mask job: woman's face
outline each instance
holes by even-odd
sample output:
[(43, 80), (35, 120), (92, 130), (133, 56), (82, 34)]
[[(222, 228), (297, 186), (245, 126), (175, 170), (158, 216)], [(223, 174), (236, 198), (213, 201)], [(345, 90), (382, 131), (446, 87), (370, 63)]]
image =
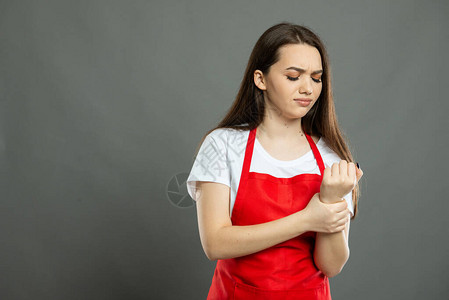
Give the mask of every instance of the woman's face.
[[(256, 70), (254, 74), (254, 79), (257, 86), (264, 91), (265, 102), (267, 109), (273, 109), (287, 118), (303, 118), (313, 106), (320, 95), (322, 88), (321, 76), (323, 72), (320, 53), (316, 48), (306, 44), (289, 44), (279, 48), (280, 59), (270, 67), (267, 74), (263, 74), (260, 70)], [(301, 102), (297, 99), (307, 99), (312, 100), (309, 102)]]

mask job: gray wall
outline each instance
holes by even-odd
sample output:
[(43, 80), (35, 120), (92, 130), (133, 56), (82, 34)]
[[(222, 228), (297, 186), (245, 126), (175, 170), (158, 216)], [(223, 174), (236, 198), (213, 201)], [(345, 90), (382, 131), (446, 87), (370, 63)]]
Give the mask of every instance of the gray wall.
[(333, 299), (447, 299), (449, 295), (446, 272), (449, 267), (447, 172), (448, 121), (445, 117), (449, 108), (446, 92), (448, 81), (448, 37), (448, 1), (442, 1), (284, 1), (279, 3), (271, 1), (0, 1), (0, 136), (1, 172), (0, 299), (205, 299), (216, 263), (207, 260), (200, 245), (195, 210), (182, 182), (192, 166), (194, 152), (203, 134), (220, 120), (233, 101), (252, 47), (264, 30), (278, 22), (289, 21), (312, 27), (326, 43), (331, 59), (335, 100), (339, 121), (365, 174), (361, 183), (360, 215), (351, 225), (350, 240), (351, 256), (342, 273), (331, 280)]

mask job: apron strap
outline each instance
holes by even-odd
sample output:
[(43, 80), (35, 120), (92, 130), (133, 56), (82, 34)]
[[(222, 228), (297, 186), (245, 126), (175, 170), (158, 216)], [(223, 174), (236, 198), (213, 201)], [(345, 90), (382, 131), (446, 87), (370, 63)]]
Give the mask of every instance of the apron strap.
[(249, 136), (247, 141), (247, 145), (246, 147), (244, 160), (242, 172), (242, 176), (246, 176), (247, 173), (249, 173), (252, 157), (254, 145), (256, 134), (256, 127), (249, 132)]
[(324, 174), (324, 169), (325, 169), (323, 160), (314, 141), (313, 140), (306, 132), (305, 134), (307, 139), (309, 143), (314, 155), (320, 170), (321, 176), (325, 175)]

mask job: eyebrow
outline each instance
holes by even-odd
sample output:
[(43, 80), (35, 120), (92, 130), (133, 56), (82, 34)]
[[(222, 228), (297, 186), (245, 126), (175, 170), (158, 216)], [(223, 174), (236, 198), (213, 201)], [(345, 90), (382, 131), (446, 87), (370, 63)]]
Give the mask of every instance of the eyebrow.
[[(293, 67), (293, 66), (286, 69), (287, 70), (295, 70), (299, 72), (305, 72), (305, 70), (297, 67)], [(312, 74), (313, 75), (323, 73), (323, 70), (315, 70), (317, 71), (313, 71)]]

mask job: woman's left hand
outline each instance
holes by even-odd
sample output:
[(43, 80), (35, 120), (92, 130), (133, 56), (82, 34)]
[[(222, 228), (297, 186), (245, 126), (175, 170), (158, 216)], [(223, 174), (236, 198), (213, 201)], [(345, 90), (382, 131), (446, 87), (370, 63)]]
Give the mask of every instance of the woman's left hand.
[(360, 179), (362, 177), (363, 173), (361, 169), (357, 168), (353, 162), (349, 162), (349, 164), (346, 160), (342, 160), (338, 163), (335, 163), (330, 167), (325, 168), (323, 175), (323, 178), (320, 189), (320, 201), (331, 203), (331, 202), (340, 201), (347, 194), (352, 191)]

